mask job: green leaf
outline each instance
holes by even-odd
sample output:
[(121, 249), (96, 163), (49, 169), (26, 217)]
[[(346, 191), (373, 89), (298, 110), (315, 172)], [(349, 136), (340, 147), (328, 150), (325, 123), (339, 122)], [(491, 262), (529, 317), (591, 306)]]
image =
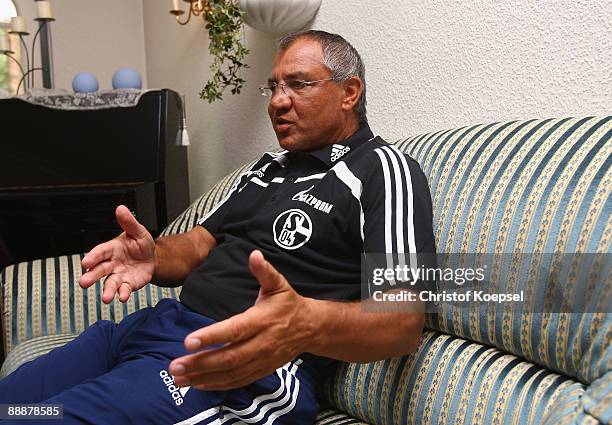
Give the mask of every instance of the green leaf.
[(209, 51), (213, 58), (210, 68), (212, 76), (200, 93), (200, 97), (211, 103), (216, 100), (220, 100), (225, 89), (229, 87), (232, 94), (239, 94), (245, 81), (239, 75), (241, 69), (250, 67), (242, 61), (251, 52), (242, 43), (243, 20), (244, 12), (240, 9), (235, 0), (209, 0), (210, 12), (205, 14), (206, 23), (205, 27), (209, 35)]

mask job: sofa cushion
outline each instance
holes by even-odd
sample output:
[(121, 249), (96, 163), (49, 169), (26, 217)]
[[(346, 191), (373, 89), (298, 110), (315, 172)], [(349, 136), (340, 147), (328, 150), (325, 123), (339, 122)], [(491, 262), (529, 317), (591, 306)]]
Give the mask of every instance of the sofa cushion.
[(516, 419), (516, 423), (536, 424), (549, 413), (557, 398), (569, 387), (584, 392), (584, 385), (499, 350), (435, 331), (425, 331), (416, 354), (368, 364), (342, 364), (329, 384), (324, 387), (323, 398), (332, 405), (364, 421), (379, 425), (456, 423), (461, 424), (485, 424), (508, 423), (510, 418)]
[[(501, 257), (488, 272), (487, 289), (491, 292), (514, 293), (524, 290), (526, 304), (480, 304), (461, 309), (457, 304), (439, 304), (438, 315), (428, 315), (427, 327), (500, 348), (588, 383), (605, 374), (612, 361), (609, 331), (612, 327), (612, 287), (606, 282), (612, 231), (612, 205), (609, 198), (611, 189), (612, 118), (574, 118), (519, 121), (472, 126), (414, 137), (398, 143), (399, 147), (419, 162), (428, 178), (433, 198), (434, 224), (438, 253), (521, 253), (521, 255)], [(599, 261), (580, 261), (564, 253), (600, 253)], [(589, 306), (580, 310), (591, 314), (572, 314), (571, 303), (578, 300)], [(532, 255), (537, 253), (553, 253), (542, 257), (539, 264)], [(554, 306), (553, 301), (564, 303)]]
[(100, 280), (85, 291), (79, 286), (78, 281), (82, 273), (80, 262), (83, 255), (72, 255), (25, 262), (9, 266), (0, 271), (0, 288), (3, 294), (4, 334), (5, 351), (9, 353), (12, 348), (25, 341), (42, 336), (79, 333), (98, 320), (103, 319), (118, 322), (126, 315), (141, 308), (155, 305), (161, 298), (177, 298), (181, 288), (165, 288), (149, 285), (132, 295), (127, 303), (123, 304), (116, 299), (109, 304), (101, 303), (101, 296), (103, 287)]

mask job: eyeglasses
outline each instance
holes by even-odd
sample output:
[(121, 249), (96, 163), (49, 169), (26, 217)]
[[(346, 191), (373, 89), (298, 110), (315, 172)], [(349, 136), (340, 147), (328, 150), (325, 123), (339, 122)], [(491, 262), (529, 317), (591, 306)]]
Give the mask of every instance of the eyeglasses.
[(306, 91), (307, 87), (313, 86), (315, 84), (321, 82), (330, 81), (334, 78), (328, 78), (326, 79), (316, 80), (312, 81), (290, 80), (283, 83), (269, 82), (268, 84), (262, 85), (259, 88), (261, 95), (267, 97), (272, 97), (276, 91), (277, 87), (281, 87), (286, 96), (290, 96), (290, 94), (301, 95)]

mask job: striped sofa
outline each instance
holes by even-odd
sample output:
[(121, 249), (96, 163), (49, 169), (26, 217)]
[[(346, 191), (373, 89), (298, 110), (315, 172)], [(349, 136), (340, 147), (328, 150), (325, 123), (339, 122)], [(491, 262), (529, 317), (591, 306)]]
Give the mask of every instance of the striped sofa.
[[(342, 364), (321, 389), (322, 410), (318, 418), (318, 424), (527, 424), (612, 423), (612, 319), (610, 263), (606, 261), (612, 235), (611, 198), (612, 116), (518, 121), (469, 126), (417, 136), (397, 142), (396, 146), (418, 160), (429, 180), (433, 197), (435, 234), (440, 253), (478, 252), (525, 253), (525, 263), (533, 253), (600, 253), (605, 260), (582, 271), (578, 265), (570, 280), (559, 278), (563, 273), (542, 263), (533, 275), (528, 264), (516, 264), (491, 277), (492, 283), (525, 291), (537, 311), (552, 283), (573, 296), (596, 300), (595, 307), (586, 313), (522, 311), (520, 307), (505, 305), (476, 305), (468, 310), (441, 303), (437, 314), (429, 314), (418, 350), (412, 355), (366, 364)], [(125, 305), (115, 302), (108, 306), (100, 303), (101, 283), (84, 291), (78, 287), (81, 254), (15, 264), (1, 271), (4, 343), (8, 354), (1, 373), (6, 374), (24, 362), (66, 342), (100, 318), (118, 321), (134, 310), (154, 304), (163, 297), (177, 297), (179, 290), (150, 286), (140, 291)], [(229, 175), (196, 201), (165, 230), (166, 234), (186, 231), (226, 193), (243, 168)]]

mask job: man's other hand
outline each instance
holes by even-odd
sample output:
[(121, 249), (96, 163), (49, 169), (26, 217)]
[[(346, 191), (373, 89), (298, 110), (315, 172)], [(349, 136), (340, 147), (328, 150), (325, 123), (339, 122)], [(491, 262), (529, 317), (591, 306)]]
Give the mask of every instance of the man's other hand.
[[(308, 304), (305, 298), (296, 293), (285, 278), (265, 259), (260, 251), (253, 251), (249, 258), (250, 271), (260, 283), (260, 290), (255, 305), (243, 313), (191, 333), (185, 339), (185, 346), (188, 351), (201, 351), (178, 358), (171, 363), (169, 371), (175, 378), (175, 384), (179, 386), (192, 386), (197, 389), (216, 390), (225, 390), (243, 387), (274, 372), (278, 368), (305, 352), (312, 333), (308, 321)], [(211, 348), (214, 344), (218, 348)]]
[(103, 277), (107, 276), (104, 282), (104, 289), (102, 297), (102, 302), (109, 304), (118, 292), (120, 302), (126, 302), (132, 292), (138, 290), (151, 281), (155, 268), (155, 243), (150, 233), (134, 217), (127, 207), (121, 205), (116, 208), (116, 218), (123, 231), (119, 236), (107, 242), (98, 245), (85, 255), (81, 262), (82, 267), (88, 271), (80, 277), (79, 283), (82, 288), (87, 288)]

